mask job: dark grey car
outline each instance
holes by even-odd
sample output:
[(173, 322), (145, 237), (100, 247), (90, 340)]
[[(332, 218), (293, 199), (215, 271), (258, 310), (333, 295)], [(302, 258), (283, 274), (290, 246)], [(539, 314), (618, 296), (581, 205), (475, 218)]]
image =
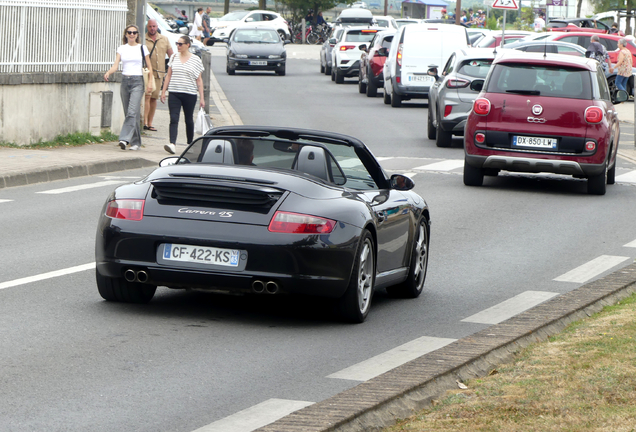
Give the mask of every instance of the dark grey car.
[(458, 50), (452, 54), (429, 92), (428, 99), (428, 139), (435, 139), (437, 147), (449, 147), (451, 143), (453, 134), (462, 136), (464, 132), (464, 125), (478, 92), (470, 89), (471, 80), (485, 78), (496, 54), (492, 48), (471, 48)]
[(275, 29), (271, 27), (259, 26), (240, 27), (233, 31), (228, 39), (223, 40), (227, 43), (227, 61), (226, 70), (229, 75), (234, 75), (237, 70), (260, 71), (273, 71), (278, 75), (285, 75), (286, 71), (286, 51), (284, 45), (290, 41), (287, 40), (283, 41)]

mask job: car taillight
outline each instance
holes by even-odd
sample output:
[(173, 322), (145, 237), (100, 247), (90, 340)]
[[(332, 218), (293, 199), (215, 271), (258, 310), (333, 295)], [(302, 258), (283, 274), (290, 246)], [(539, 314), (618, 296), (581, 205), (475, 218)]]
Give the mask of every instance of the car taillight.
[(591, 123), (598, 123), (602, 121), (603, 117), (603, 111), (600, 107), (594, 106), (590, 106), (592, 107), (588, 107), (585, 111), (585, 118), (586, 122)]
[(587, 141), (585, 145), (586, 151), (594, 151), (596, 148), (596, 143), (593, 141)]
[(481, 133), (477, 133), (476, 135), (475, 133), (475, 140), (477, 143), (482, 144), (485, 142), (485, 134)]
[(269, 232), (286, 233), (315, 234), (325, 234), (330, 233), (334, 228), (337, 222), (332, 220), (315, 216), (279, 211), (277, 211), (271, 221), (268, 228)]
[(475, 100), (473, 107), (473, 111), (478, 115), (488, 115), (491, 107), (491, 104), (489, 100), (484, 98), (479, 98)]
[(355, 49), (355, 45), (341, 45), (340, 47), (340, 51), (346, 51), (351, 49)]
[(106, 216), (117, 219), (140, 221), (143, 218), (144, 200), (121, 199), (117, 199), (109, 202), (106, 209)]
[(456, 78), (458, 79), (449, 79), (446, 83), (446, 87), (449, 88), (463, 88), (467, 87), (470, 83), (469, 81), (462, 79)]
[(400, 43), (398, 47), (396, 59), (397, 63), (401, 68), (402, 65), (402, 57), (403, 45)]
[(452, 105), (446, 105), (444, 111), (444, 117), (446, 117), (451, 113), (452, 109)]

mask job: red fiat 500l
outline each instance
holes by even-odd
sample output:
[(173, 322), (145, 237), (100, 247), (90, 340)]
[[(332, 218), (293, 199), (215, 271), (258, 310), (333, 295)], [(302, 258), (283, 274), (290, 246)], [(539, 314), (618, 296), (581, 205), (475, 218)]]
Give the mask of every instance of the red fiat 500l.
[(543, 54), (508, 52), (496, 58), (485, 81), (474, 80), (470, 86), (476, 90), (483, 86), (467, 121), (464, 141), (465, 147), (464, 183), (470, 186), (481, 186), (485, 175), (496, 175), (500, 170), (535, 173), (544, 172), (569, 175), (579, 178), (587, 178), (588, 193), (604, 195), (607, 184), (614, 184), (616, 155), (619, 139), (619, 123), (613, 104), (627, 100), (627, 93), (619, 90), (612, 102), (607, 82), (599, 63), (594, 60), (556, 54)]

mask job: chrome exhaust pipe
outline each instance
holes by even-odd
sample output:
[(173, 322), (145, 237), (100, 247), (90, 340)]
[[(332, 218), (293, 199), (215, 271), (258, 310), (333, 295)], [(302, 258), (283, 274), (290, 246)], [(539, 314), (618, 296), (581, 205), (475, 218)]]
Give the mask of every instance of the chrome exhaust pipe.
[(130, 269), (129, 269), (125, 271), (124, 276), (126, 281), (130, 282), (134, 282), (137, 280), (137, 276), (134, 270)]
[(141, 283), (145, 283), (148, 281), (149, 277), (147, 273), (148, 272), (141, 270), (143, 271), (138, 271), (136, 275), (137, 281)]
[(263, 293), (265, 288), (265, 284), (262, 281), (258, 280), (254, 280), (252, 283), (252, 288), (255, 293)]
[(266, 285), (266, 290), (268, 294), (275, 294), (278, 292), (279, 288), (278, 284), (276, 282), (272, 281), (268, 281)]

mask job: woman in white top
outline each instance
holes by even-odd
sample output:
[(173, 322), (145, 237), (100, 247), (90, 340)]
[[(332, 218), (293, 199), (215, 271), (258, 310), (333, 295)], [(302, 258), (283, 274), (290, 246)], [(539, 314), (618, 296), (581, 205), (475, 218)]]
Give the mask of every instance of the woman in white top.
[(198, 39), (196, 40), (200, 40), (203, 33), (203, 24), (202, 20), (203, 12), (203, 8), (200, 6), (194, 16), (194, 22), (192, 26), (191, 30), (189, 34), (192, 37)]
[[(150, 72), (149, 77), (153, 76), (152, 68), (147, 47), (140, 43), (140, 36), (138, 26), (130, 25), (125, 28), (122, 40), (123, 45), (118, 47), (115, 61), (112, 67), (104, 75), (105, 82), (109, 80), (109, 76), (117, 71), (121, 61), (122, 65), (122, 81), (120, 93), (124, 112), (126, 116), (119, 137), (119, 145), (122, 150), (126, 150), (126, 146), (130, 144), (130, 150), (139, 150), (141, 143), (140, 123), (141, 107), (141, 102), (145, 92), (142, 71), (143, 58)], [(150, 79), (147, 91), (152, 91)]]
[(165, 92), (169, 90), (168, 104), (170, 115), (170, 143), (165, 145), (163, 149), (172, 154), (176, 154), (176, 142), (178, 131), (178, 125), (181, 108), (183, 108), (186, 126), (186, 135), (188, 144), (192, 143), (194, 136), (194, 124), (193, 115), (198, 93), (201, 108), (205, 107), (203, 83), (201, 74), (204, 69), (201, 59), (189, 51), (191, 40), (188, 36), (182, 36), (176, 44), (178, 52), (171, 57), (167, 74), (165, 78), (160, 98), (162, 103), (165, 103)]

